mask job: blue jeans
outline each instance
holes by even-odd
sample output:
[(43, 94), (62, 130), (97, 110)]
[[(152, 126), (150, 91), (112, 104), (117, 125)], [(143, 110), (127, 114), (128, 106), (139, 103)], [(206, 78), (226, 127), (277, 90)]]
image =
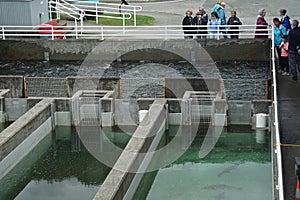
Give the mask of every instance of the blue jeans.
[(294, 51), (290, 50), (288, 52), (289, 65), (292, 76), (296, 78), (298, 73), (297, 70), (300, 72), (300, 55), (296, 52), (298, 51)]

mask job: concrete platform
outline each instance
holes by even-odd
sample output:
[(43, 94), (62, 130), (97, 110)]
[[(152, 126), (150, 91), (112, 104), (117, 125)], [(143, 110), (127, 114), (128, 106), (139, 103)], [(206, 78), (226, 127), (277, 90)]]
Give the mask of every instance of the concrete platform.
[[(277, 76), (278, 90), (279, 112), (280, 133), (282, 144), (296, 144), (300, 145), (300, 116), (299, 118), (300, 110), (300, 81), (294, 81), (289, 77), (279, 75)], [(284, 189), (284, 193), (285, 199), (294, 199), (295, 194), (296, 179), (294, 165), (295, 167), (295, 157), (300, 156), (300, 147), (291, 146), (282, 146), (283, 170)]]

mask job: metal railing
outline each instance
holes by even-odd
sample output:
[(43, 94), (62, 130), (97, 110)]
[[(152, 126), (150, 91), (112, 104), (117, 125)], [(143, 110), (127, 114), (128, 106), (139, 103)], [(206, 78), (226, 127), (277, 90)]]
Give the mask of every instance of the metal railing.
[[(132, 14), (135, 27), (137, 24), (137, 12), (143, 11), (142, 10), (142, 6), (126, 5), (117, 4), (111, 3), (103, 3), (90, 1), (66, 0), (71, 3), (76, 4), (77, 7), (82, 9), (86, 11), (87, 12), (95, 13), (94, 17), (96, 17), (96, 22), (98, 25), (98, 17), (102, 17), (103, 18), (107, 16), (103, 15), (105, 16), (101, 16), (100, 12), (101, 13), (107, 14), (105, 13), (114, 14), (120, 14), (124, 13), (128, 14)], [(109, 18), (109, 17), (110, 16), (106, 17)]]
[(281, 149), (280, 134), (279, 127), (278, 112), (278, 108), (277, 89), (276, 70), (275, 59), (276, 61), (275, 54), (274, 35), (273, 33), (272, 35), (272, 55), (271, 53), (272, 59), (271, 57), (272, 62), (273, 90), (273, 100), (274, 118), (273, 125), (275, 128), (275, 138), (274, 151), (276, 155), (277, 173), (277, 184), (275, 190), (278, 190), (278, 199), (280, 200), (284, 200), (283, 180), (282, 165), (282, 156)]
[[(223, 34), (219, 31), (214, 34), (210, 33), (208, 27), (208, 33), (206, 34), (197, 33), (196, 30), (185, 30), (185, 34), (182, 28), (191, 27), (191, 26), (174, 25), (164, 26), (77, 26), (76, 24), (73, 26), (52, 26), (52, 31), (50, 35), (47, 31), (38, 30), (42, 26), (0, 26), (2, 39), (6, 39), (9, 37), (35, 37), (48, 36), (53, 39), (59, 36), (67, 39), (75, 37), (75, 38), (94, 39), (96, 38), (104, 40), (105, 39), (118, 39), (120, 38), (127, 39), (177, 39), (184, 38), (184, 36), (190, 36), (196, 38), (199, 36), (206, 36), (207, 38), (216, 37), (218, 40)], [(255, 33), (256, 30), (255, 25), (241, 25), (238, 34), (240, 38), (254, 38), (254, 35), (263, 35), (270, 38), (272, 37), (272, 28), (265, 29), (266, 33), (262, 33), (258, 34)], [(209, 26), (195, 26), (192, 28), (200, 28), (207, 27)], [(237, 33), (230, 34), (228, 32), (226, 36), (237, 35)], [(227, 26), (225, 27), (229, 28), (232, 26)], [(60, 30), (62, 29), (68, 29), (66, 30)]]
[(84, 10), (80, 9), (73, 5), (68, 3), (63, 0), (59, 0), (62, 2), (56, 1), (49, 1), (48, 5), (50, 20), (54, 19), (53, 18), (52, 14), (53, 12), (56, 13), (56, 18), (59, 19), (60, 19), (60, 17), (61, 13), (65, 14), (73, 19), (74, 19), (76, 28), (78, 26), (76, 21), (80, 20), (81, 24), (82, 27), (83, 25), (83, 18), (85, 14)]

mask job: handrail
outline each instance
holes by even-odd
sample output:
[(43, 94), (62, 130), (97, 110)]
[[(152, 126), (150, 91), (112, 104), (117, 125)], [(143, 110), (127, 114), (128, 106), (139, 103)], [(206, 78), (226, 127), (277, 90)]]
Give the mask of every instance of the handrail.
[[(76, 7), (74, 7), (71, 3), (70, 5), (76, 9), (74, 10), (67, 6), (59, 2), (51, 1), (49, 3), (49, 7), (52, 8), (54, 8), (60, 12), (64, 13), (65, 14), (66, 14), (74, 19), (75, 19), (79, 20), (84, 17), (85, 13), (84, 10), (80, 9)], [(75, 14), (81, 16), (79, 17), (73, 16), (72, 14)], [(63, 9), (66, 9), (67, 10), (71, 12), (67, 12), (64, 10)], [(57, 6), (58, 5), (63, 8), (62, 9)], [(51, 10), (50, 10), (50, 12), (56, 12)], [(55, 4), (55, 6), (51, 5), (54, 4)], [(79, 12), (75, 11), (78, 10)]]
[(277, 173), (278, 184), (276, 189), (278, 190), (278, 196), (279, 200), (284, 200), (283, 180), (282, 167), (282, 159), (281, 148), (280, 143), (281, 145), (280, 138), (279, 124), (278, 115), (278, 108), (277, 89), (276, 73), (275, 62), (275, 51), (274, 36), (274, 32), (273, 34), (274, 29), (272, 29), (272, 69), (273, 83), (274, 101), (273, 99), (274, 113), (274, 124), (273, 124), (275, 127), (275, 141), (276, 139), (275, 149), (277, 165), (278, 171), (277, 169), (278, 175)]
[[(71, 37), (75, 36), (76, 38), (81, 37), (87, 39), (93, 37), (93, 38), (98, 37), (102, 39), (112, 38), (117, 37), (140, 39), (150, 38), (163, 39), (183, 38), (183, 36), (211, 36), (211, 33), (205, 34), (196, 34), (194, 30), (189, 30), (190, 34), (184, 34), (182, 28), (187, 26), (178, 25), (158, 26), (99, 26), (78, 26), (77, 26), (76, 22), (74, 26), (53, 26), (54, 29), (58, 28), (71, 29), (69, 30), (62, 30), (66, 35)], [(42, 31), (38, 30), (40, 26), (0, 26), (2, 29), (2, 39), (7, 39), (7, 37), (22, 37), (43, 36)], [(241, 25), (239, 36), (245, 38), (253, 38), (255, 34), (255, 25)], [(262, 33), (258, 35), (264, 35), (270, 37), (271, 33), (271, 29), (266, 29), (267, 33)], [(80, 28), (81, 32), (82, 33), (78, 36), (77, 28)], [(53, 34), (56, 34), (61, 31), (54, 30)], [(222, 36), (221, 32), (216, 35)], [(198, 27), (205, 27), (203, 26), (195, 26)], [(231, 35), (227, 33), (228, 37)]]
[[(142, 10), (142, 6), (123, 5), (110, 3), (104, 3), (88, 1), (74, 0), (68, 0), (68, 2), (74, 2), (76, 5), (77, 6), (87, 11), (85, 8), (88, 7), (92, 8), (91, 7), (95, 8), (96, 14), (98, 17), (98, 12), (100, 11), (105, 12), (109, 11), (113, 12), (114, 11), (118, 14), (122, 13), (123, 12), (132, 12), (133, 14), (134, 26), (138, 25), (137, 24), (136, 16), (136, 12), (138, 12)], [(96, 17), (97, 25), (98, 23), (97, 19)]]

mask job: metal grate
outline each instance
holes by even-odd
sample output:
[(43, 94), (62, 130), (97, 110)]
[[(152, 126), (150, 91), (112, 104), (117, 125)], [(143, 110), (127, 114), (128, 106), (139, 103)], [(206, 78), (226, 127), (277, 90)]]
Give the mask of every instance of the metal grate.
[(207, 93), (209, 94), (192, 94), (191, 97), (191, 118), (192, 124), (195, 124), (206, 125), (211, 123), (215, 108), (214, 101), (216, 97), (216, 94), (211, 94)]
[(67, 97), (66, 81), (64, 78), (60, 78), (40, 77), (28, 77), (25, 79), (26, 87), (26, 96), (29, 97)]
[(98, 97), (79, 97), (79, 115), (80, 125), (83, 126), (99, 126), (101, 125), (100, 116), (100, 109), (99, 102), (100, 98)]

